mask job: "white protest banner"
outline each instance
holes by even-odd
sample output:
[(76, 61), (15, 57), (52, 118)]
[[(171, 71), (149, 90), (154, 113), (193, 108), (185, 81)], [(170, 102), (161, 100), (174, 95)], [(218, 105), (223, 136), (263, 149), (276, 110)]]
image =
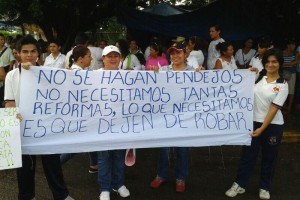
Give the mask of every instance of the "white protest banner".
[(83, 152), (114, 149), (139, 148), (171, 146), (201, 146), (224, 145), (237, 145), (250, 144), (251, 139), (249, 134), (252, 130), (253, 118), (253, 91), (255, 75), (248, 70), (209, 70), (201, 72), (164, 72), (156, 73), (148, 71), (89, 71), (81, 70), (77, 71), (56, 69), (44, 67), (34, 67), (29, 70), (22, 70), (20, 112), (24, 119), (21, 126), (22, 144), (23, 154), (42, 154), (76, 152)]
[(18, 112), (18, 108), (0, 108), (0, 170), (22, 167), (21, 148), (20, 129), (20, 125), (19, 120), (15, 117)]

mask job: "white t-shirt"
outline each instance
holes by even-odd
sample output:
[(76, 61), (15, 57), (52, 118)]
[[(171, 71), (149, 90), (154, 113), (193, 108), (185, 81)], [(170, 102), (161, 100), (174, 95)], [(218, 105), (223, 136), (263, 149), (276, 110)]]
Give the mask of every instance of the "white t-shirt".
[(222, 69), (227, 70), (233, 69), (237, 69), (237, 66), (234, 58), (232, 55), (231, 60), (232, 61), (228, 62), (220, 58), (216, 59), (220, 61), (222, 65)]
[[(254, 107), (253, 118), (255, 122), (259, 122), (263, 123), (271, 105), (272, 104), (273, 104), (279, 107), (282, 107), (288, 95), (288, 84), (285, 80), (283, 83), (278, 83), (275, 81), (271, 83), (267, 83), (266, 78), (268, 77), (266, 76), (265, 76), (255, 85), (254, 90)], [(276, 124), (280, 125), (284, 124), (284, 120), (282, 115), (281, 110), (278, 110), (275, 116), (271, 122), (271, 124)]]
[(64, 67), (65, 55), (60, 53), (59, 54), (56, 58), (55, 60), (52, 53), (50, 55), (46, 57), (44, 65), (45, 66), (57, 68), (64, 69)]
[(145, 60), (147, 60), (150, 54), (150, 46), (149, 46), (145, 49), (144, 56)]
[(213, 69), (215, 67), (215, 63), (216, 61), (220, 56), (220, 52), (216, 49), (216, 45), (221, 42), (224, 42), (224, 39), (220, 38), (219, 39), (211, 41), (209, 45), (208, 52), (207, 65), (207, 69)]
[(16, 107), (18, 107), (20, 102), (20, 72), (19, 68), (16, 68), (16, 69), (9, 71), (6, 76), (5, 83), (5, 91), (4, 100), (7, 101), (15, 101)]
[(196, 57), (192, 55), (189, 55), (187, 58), (187, 65), (188, 65), (194, 68), (195, 69), (200, 66), (202, 65), (199, 65)]
[(99, 47), (88, 47), (91, 52), (92, 61), (91, 62), (91, 66), (88, 68), (91, 70), (95, 70), (99, 69), (103, 67), (102, 56), (102, 52), (103, 50)]
[[(7, 48), (0, 58), (0, 67), (4, 67), (10, 65), (11, 61), (14, 61), (15, 59), (15, 57), (13, 56), (11, 48), (8, 47)], [(6, 48), (6, 47), (3, 47), (2, 51), (0, 51), (0, 53)]]
[(202, 51), (200, 50), (194, 50), (190, 52), (190, 56), (192, 56), (196, 57), (198, 64), (198, 66), (202, 66), (204, 62), (204, 55)]
[(260, 56), (256, 56), (252, 58), (249, 64), (249, 66), (257, 68), (259, 72), (263, 70), (264, 68), (262, 62), (262, 60), (258, 57)]
[(253, 49), (249, 49), (251, 50), (246, 54), (243, 53), (242, 49), (240, 49), (236, 52), (235, 57), (236, 63), (237, 61), (240, 65), (244, 65), (246, 64), (255, 56), (256, 52), (257, 51)]
[(73, 50), (72, 48), (69, 52), (68, 51), (65, 57), (64, 66), (65, 69), (67, 69), (69, 68), (69, 59), (72, 54)]
[(119, 67), (119, 69), (124, 69), (124, 71), (127, 67), (128, 61), (129, 55), (132, 57), (131, 58), (131, 62), (129, 63), (129, 67), (135, 70), (142, 70), (142, 66), (140, 62), (137, 57), (133, 54), (128, 54), (126, 57), (123, 62), (120, 62)]
[(71, 67), (72, 70), (83, 70), (83, 68), (75, 64), (74, 63)]

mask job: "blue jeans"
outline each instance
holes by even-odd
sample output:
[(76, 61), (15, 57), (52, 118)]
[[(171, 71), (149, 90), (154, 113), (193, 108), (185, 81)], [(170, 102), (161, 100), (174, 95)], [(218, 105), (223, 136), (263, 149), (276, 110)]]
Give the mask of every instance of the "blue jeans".
[[(176, 179), (180, 179), (184, 180), (187, 178), (188, 172), (188, 162), (189, 148), (187, 147), (175, 147), (176, 153)], [(159, 161), (158, 166), (158, 171), (157, 175), (164, 180), (167, 180), (168, 178), (169, 158), (170, 152), (170, 148), (161, 148)]]
[(98, 152), (98, 181), (100, 188), (100, 192), (105, 191), (109, 191), (109, 192), (113, 189), (119, 189), (120, 187), (124, 185), (125, 159), (125, 150), (110, 150), (108, 151), (102, 151)]
[[(274, 176), (275, 166), (277, 158), (279, 145), (280, 145), (283, 133), (283, 125), (270, 124), (265, 130), (259, 137), (252, 138), (251, 146), (243, 146), (242, 156), (241, 157), (237, 176), (236, 181), (241, 187), (245, 188), (249, 180), (255, 166), (258, 155), (261, 149), (262, 150), (261, 169), (261, 175), (260, 179), (259, 188), (265, 190), (270, 191), (272, 182)], [(260, 127), (263, 124), (255, 122), (254, 125), (254, 130)]]
[[(66, 154), (61, 154), (60, 157), (60, 161), (62, 165), (72, 158), (76, 155), (78, 154), (76, 153), (64, 153)], [(98, 152), (89, 152), (88, 155), (89, 153), (90, 162), (90, 166), (93, 166), (97, 165), (98, 160), (97, 153)]]

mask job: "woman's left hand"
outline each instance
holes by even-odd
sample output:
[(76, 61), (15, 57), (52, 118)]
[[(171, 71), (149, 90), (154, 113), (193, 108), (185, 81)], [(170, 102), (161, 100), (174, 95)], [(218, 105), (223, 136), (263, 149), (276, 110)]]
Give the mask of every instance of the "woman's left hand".
[(257, 137), (261, 135), (263, 131), (262, 128), (258, 128), (250, 134), (252, 137)]
[(16, 118), (20, 120), (20, 123), (23, 119), (23, 118), (21, 114), (19, 113), (17, 113)]
[(202, 70), (204, 70), (206, 69), (202, 66), (198, 66), (200, 67), (197, 67), (195, 71), (198, 72)]
[(249, 70), (256, 73), (257, 74), (258, 73), (258, 69), (255, 67), (250, 67)]

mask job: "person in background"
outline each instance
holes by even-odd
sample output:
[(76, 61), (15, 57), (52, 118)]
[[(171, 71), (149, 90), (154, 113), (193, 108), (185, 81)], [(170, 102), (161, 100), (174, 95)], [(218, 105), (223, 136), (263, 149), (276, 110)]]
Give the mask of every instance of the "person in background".
[[(107, 45), (107, 41), (102, 39), (100, 40), (99, 40), (98, 45), (99, 49), (100, 47), (102, 51)], [(102, 55), (102, 54), (101, 53), (101, 55)]]
[[(117, 192), (121, 197), (129, 197), (130, 193), (124, 184), (125, 174), (125, 150), (109, 150), (105, 151), (98, 151), (98, 166), (99, 170), (98, 175), (98, 181), (100, 188), (100, 200), (110, 200), (110, 192), (113, 191)], [(119, 70), (119, 64), (121, 61), (121, 54), (119, 50), (116, 46), (111, 45), (104, 48), (102, 54), (102, 58), (104, 66), (99, 70)]]
[(257, 55), (252, 58), (249, 64), (249, 68), (253, 67), (257, 68), (259, 72), (262, 72), (263, 68), (264, 70), (264, 67), (262, 63), (262, 59), (266, 51), (272, 48), (273, 48), (273, 42), (270, 37), (266, 36), (263, 36), (259, 41), (257, 47)]
[(0, 108), (4, 107), (3, 106), (4, 92), (4, 82), (6, 75), (10, 69), (12, 69), (13, 64), (15, 60), (14, 56), (13, 56), (11, 48), (5, 46), (5, 37), (4, 35), (0, 33)]
[(235, 55), (236, 64), (239, 69), (247, 69), (251, 60), (255, 55), (256, 54), (256, 50), (254, 49), (252, 49), (254, 41), (252, 38), (247, 38), (244, 42), (244, 47), (240, 49), (238, 49)]
[[(27, 35), (18, 41), (17, 48), (21, 59), (21, 63), (17, 68), (13, 70), (8, 73), (5, 82), (6, 87), (5, 90), (5, 107), (19, 107), (20, 101), (20, 88), (21, 68), (28, 69), (32, 66), (39, 66), (36, 62), (38, 58), (39, 52), (39, 48), (37, 42), (31, 35)], [(41, 155), (41, 159), (45, 175), (54, 200), (75, 200), (69, 196), (69, 192), (67, 188), (64, 180), (63, 173), (60, 162), (58, 154), (53, 154), (49, 155)], [(22, 154), (22, 167), (17, 169), (17, 177), (19, 190), (18, 199), (21, 200), (35, 200), (35, 179), (36, 159), (36, 155), (28, 155)], [(22, 121), (22, 117), (19, 113), (18, 118)]]
[[(69, 60), (69, 68), (73, 70), (87, 70), (91, 64), (92, 58), (90, 50), (85, 46), (83, 45), (79, 45), (75, 47), (74, 47), (71, 54)], [(97, 152), (89, 152), (90, 165), (89, 169), (89, 173), (93, 174), (98, 172), (97, 159)], [(66, 153), (60, 155), (60, 159), (61, 165), (65, 163), (77, 154), (75, 153)]]
[(197, 59), (194, 55), (191, 55), (191, 51), (187, 42), (186, 47), (186, 51), (187, 57), (186, 62), (187, 60), (187, 65), (191, 66), (195, 69), (196, 69), (200, 66)]
[(60, 52), (61, 46), (60, 42), (57, 40), (53, 40), (49, 42), (49, 47), (48, 45), (49, 50), (51, 53), (50, 55), (46, 57), (45, 61), (44, 66), (57, 68), (64, 69), (64, 67), (65, 55)]
[(162, 56), (162, 49), (161, 45), (158, 44), (154, 42), (150, 44), (150, 54), (146, 62), (145, 69), (146, 70), (152, 70), (157, 67), (165, 66), (169, 65), (168, 60), (164, 57), (166, 56)]
[[(157, 43), (155, 44), (161, 45), (161, 41), (156, 37), (152, 37), (150, 40), (150, 44)], [(147, 62), (147, 60), (150, 54), (150, 45), (147, 47), (146, 48), (144, 53), (144, 57)]]
[(216, 45), (221, 42), (224, 42), (224, 38), (223, 40), (220, 35), (221, 31), (220, 27), (217, 25), (213, 25), (215, 26), (211, 26), (210, 29), (209, 33), (212, 40), (209, 45), (208, 52), (207, 65), (207, 69), (211, 70), (212, 69), (215, 67), (216, 61), (220, 56), (220, 52), (216, 49)]
[[(296, 87), (296, 96), (295, 98), (296, 100), (295, 105), (296, 103), (296, 108), (299, 112), (300, 110), (300, 62), (297, 66), (297, 72)], [(297, 59), (300, 60), (300, 46), (299, 44), (296, 50)]]
[(123, 39), (121, 39), (116, 41), (116, 45), (114, 46), (117, 46), (121, 53), (121, 60), (119, 68), (125, 70), (142, 70), (142, 66), (138, 59), (135, 55), (130, 53), (129, 50), (129, 46), (127, 41)]
[(283, 64), (283, 56), (281, 51), (277, 49), (270, 49), (265, 54), (262, 60), (266, 76), (259, 75), (254, 88), (254, 104), (253, 112), (254, 128), (251, 134), (252, 137), (251, 146), (243, 146), (242, 154), (240, 161), (236, 179), (231, 188), (225, 192), (225, 195), (229, 197), (234, 197), (238, 194), (243, 194), (255, 166), (259, 152), (262, 151), (261, 169), (261, 173), (259, 187), (259, 199), (270, 199), (270, 192), (274, 174), (275, 166), (277, 158), (279, 146), (282, 138), (284, 126), (284, 121), (281, 109), (288, 95), (288, 83), (279, 75)]
[(136, 40), (131, 40), (129, 45), (129, 49), (130, 53), (135, 55), (138, 59), (141, 64), (141, 65), (145, 65), (146, 61), (142, 52), (138, 46)]
[[(75, 47), (79, 45), (83, 45), (86, 46), (87, 44), (88, 38), (86, 34), (82, 32), (81, 32), (77, 33), (77, 34), (75, 38)], [(69, 69), (69, 59), (72, 53), (72, 51), (74, 47), (68, 52), (67, 53), (65, 58), (64, 67), (65, 65), (65, 69)]]
[(221, 42), (217, 44), (216, 48), (220, 53), (221, 56), (217, 59), (215, 65), (214, 69), (224, 69), (228, 70), (233, 69), (237, 69), (237, 66), (235, 60), (233, 56), (234, 54), (234, 50), (233, 46), (231, 42)]
[(93, 44), (95, 44), (94, 40), (88, 40), (87, 45), (87, 46), (91, 53), (92, 59), (91, 66), (90, 64), (89, 70), (97, 70), (103, 67), (102, 60), (102, 56), (101, 58), (102, 53), (102, 49), (99, 47), (97, 47)]
[[(186, 60), (187, 56), (186, 51), (186, 46), (185, 42), (179, 42), (174, 44), (166, 51), (170, 56), (172, 63), (168, 66), (162, 67), (157, 71), (195, 71), (194, 68), (186, 64)], [(189, 147), (175, 147), (176, 155), (176, 185), (175, 190), (179, 193), (185, 192), (186, 186), (186, 179), (188, 175)], [(150, 183), (150, 187), (155, 188), (159, 188), (163, 183), (167, 181), (168, 177), (168, 174), (170, 150), (171, 148), (167, 147), (165, 148), (161, 148), (158, 166), (157, 174), (154, 180)]]
[(296, 83), (297, 65), (299, 64), (300, 60), (298, 60), (296, 54), (295, 50), (296, 46), (295, 41), (292, 39), (285, 39), (284, 44), (283, 56), (284, 60), (283, 67), (283, 77), (288, 81), (289, 89), (289, 93), (287, 101), (287, 105), (285, 107), (285, 114), (289, 114), (291, 112), (294, 100), (295, 87)]
[(38, 46), (40, 50), (39, 50), (40, 52), (37, 62), (39, 65), (43, 65), (45, 61), (46, 57), (50, 55), (50, 52), (48, 48), (49, 45), (48, 42), (44, 41), (43, 39), (39, 39), (38, 42)]
[(201, 49), (201, 45), (200, 38), (196, 36), (193, 36), (189, 38), (188, 44), (188, 48), (189, 48), (191, 52), (190, 51), (190, 55), (196, 57), (198, 64), (198, 66), (203, 66), (204, 62), (204, 55)]

